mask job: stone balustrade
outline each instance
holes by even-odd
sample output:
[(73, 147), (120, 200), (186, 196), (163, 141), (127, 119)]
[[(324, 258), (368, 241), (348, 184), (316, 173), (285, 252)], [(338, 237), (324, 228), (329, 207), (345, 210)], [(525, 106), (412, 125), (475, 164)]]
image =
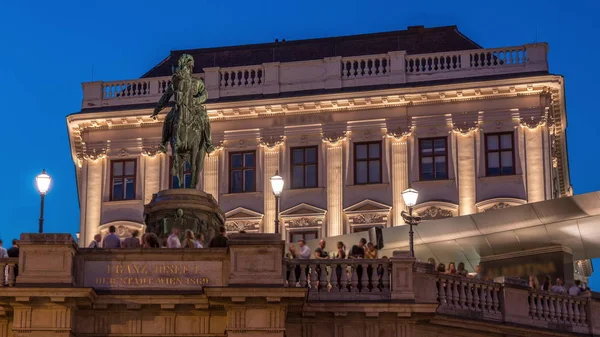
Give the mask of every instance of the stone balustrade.
[(15, 286), (16, 280), (16, 267), (18, 263), (18, 258), (7, 258), (3, 259), (0, 259), (0, 286), (4, 284), (8, 286)]
[[(396, 51), (383, 54), (348, 57), (332, 57), (310, 61), (281, 63), (277, 62), (240, 67), (224, 68), (205, 68), (203, 74), (195, 74), (205, 80), (209, 99), (214, 100), (224, 97), (264, 94), (272, 94), (308, 90), (340, 89), (350, 87), (399, 84), (428, 81), (517, 73), (547, 71), (547, 45), (543, 43), (522, 46), (412, 55), (408, 55), (403, 51)], [(108, 82), (88, 82), (83, 84), (83, 109), (99, 107), (151, 103), (156, 103), (169, 84), (170, 77), (160, 77)]]
[(390, 299), (391, 287), (389, 271), (391, 265), (388, 259), (361, 260), (341, 259), (329, 259), (325, 260), (292, 260), (286, 262), (286, 287), (309, 287), (309, 300), (334, 300), (349, 299), (356, 300), (361, 299), (365, 300)]

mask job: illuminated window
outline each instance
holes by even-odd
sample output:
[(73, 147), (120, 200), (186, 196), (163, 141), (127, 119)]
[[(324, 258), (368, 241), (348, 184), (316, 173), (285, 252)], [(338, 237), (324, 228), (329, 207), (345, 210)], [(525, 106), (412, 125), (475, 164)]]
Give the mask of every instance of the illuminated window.
[(111, 163), (111, 192), (110, 199), (111, 201), (126, 200), (135, 200), (136, 174), (136, 160), (113, 160)]
[[(184, 167), (183, 177), (184, 179), (184, 184), (183, 188), (196, 188), (191, 186), (191, 167), (190, 163), (186, 160)], [(180, 188), (179, 182), (179, 178), (176, 176), (171, 176), (170, 187), (171, 188), (175, 189)], [(172, 167), (173, 163), (173, 159), (174, 158), (170, 157), (170, 166), (168, 167)], [(168, 173), (171, 174), (171, 172)]]
[(381, 183), (382, 170), (381, 149), (381, 142), (368, 142), (364, 143), (355, 143), (354, 148), (354, 175), (355, 184), (368, 184)]
[(317, 187), (318, 183), (318, 163), (317, 146), (311, 147), (291, 148), (291, 187), (295, 189)]
[(295, 243), (302, 239), (306, 241), (316, 239), (318, 236), (318, 231), (294, 231), (289, 233), (289, 242), (291, 243)]
[(499, 133), (487, 134), (485, 135), (486, 157), (486, 176), (511, 175), (515, 174), (514, 161), (514, 140), (512, 131), (507, 133)]
[(443, 180), (448, 179), (447, 150), (447, 137), (443, 137), (439, 138), (429, 138), (419, 139), (419, 153), (420, 175), (420, 180)]
[(255, 192), (256, 165), (255, 157), (256, 157), (255, 151), (248, 152), (236, 152), (230, 153), (229, 162), (229, 192), (232, 193)]

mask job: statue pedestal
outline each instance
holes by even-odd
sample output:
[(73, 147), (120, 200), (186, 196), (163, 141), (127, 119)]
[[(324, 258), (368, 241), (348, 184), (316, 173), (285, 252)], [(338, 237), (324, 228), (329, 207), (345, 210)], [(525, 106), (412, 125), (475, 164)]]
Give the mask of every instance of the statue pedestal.
[(223, 212), (212, 195), (195, 189), (170, 189), (160, 191), (154, 195), (150, 203), (144, 206), (145, 221), (146, 225), (146, 232), (151, 232), (155, 233), (164, 245), (173, 227), (177, 227), (181, 229), (181, 235), (183, 235), (186, 229), (190, 229), (196, 234), (200, 233), (204, 234), (206, 246), (218, 232), (218, 228), (224, 225), (225, 221), (225, 216)]

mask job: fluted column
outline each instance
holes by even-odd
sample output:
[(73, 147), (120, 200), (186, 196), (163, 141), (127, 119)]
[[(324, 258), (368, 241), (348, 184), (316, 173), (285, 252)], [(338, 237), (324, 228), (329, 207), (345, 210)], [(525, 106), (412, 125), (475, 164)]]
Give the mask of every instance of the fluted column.
[(457, 133), (457, 146), (458, 178), (457, 176), (459, 191), (459, 211), (460, 215), (468, 215), (476, 212), (476, 196), (475, 163), (474, 138), (477, 131), (472, 131), (465, 133)]
[(101, 217), (103, 182), (103, 165), (106, 159), (99, 159), (97, 160), (85, 160), (82, 167), (85, 179), (81, 180), (85, 182), (85, 195), (81, 198), (85, 208), (84, 217), (84, 228), (80, 228), (80, 246), (85, 247), (93, 238), (95, 234), (98, 234), (98, 227), (100, 223)]
[(161, 168), (160, 157), (164, 154), (158, 154), (151, 156), (147, 155), (142, 157), (144, 161), (144, 204), (149, 203), (152, 199), (153, 194), (157, 193), (160, 189), (160, 172)]
[(540, 127), (531, 128), (525, 127), (524, 132), (526, 152), (526, 160), (527, 166), (526, 170), (527, 182), (527, 188), (528, 202), (535, 202), (545, 200), (544, 196), (545, 192), (544, 179), (544, 164), (542, 140), (542, 133), (543, 127), (539, 126)]
[(401, 214), (405, 207), (404, 201), (401, 193), (409, 187), (407, 147), (407, 138), (403, 137), (397, 138), (392, 136), (391, 147), (392, 152), (391, 156), (392, 164), (392, 185), (393, 201), (392, 214), (393, 226), (399, 226), (404, 224)]
[(264, 171), (263, 169), (264, 176), (263, 180), (264, 202), (263, 232), (268, 233), (274, 233), (275, 229), (274, 220), (275, 222), (276, 203), (275, 198), (272, 192), (272, 186), (271, 188), (270, 178), (275, 175), (279, 168), (279, 144), (272, 147), (264, 146), (263, 149)]
[(203, 174), (203, 184), (204, 192), (212, 195), (218, 203), (219, 197), (219, 159), (220, 151), (216, 149), (216, 151), (206, 155), (204, 163)]
[(327, 148), (327, 218), (327, 236), (335, 236), (344, 234), (343, 225), (343, 219), (342, 215), (343, 211), (343, 144), (341, 140), (336, 142), (330, 142), (326, 144)]

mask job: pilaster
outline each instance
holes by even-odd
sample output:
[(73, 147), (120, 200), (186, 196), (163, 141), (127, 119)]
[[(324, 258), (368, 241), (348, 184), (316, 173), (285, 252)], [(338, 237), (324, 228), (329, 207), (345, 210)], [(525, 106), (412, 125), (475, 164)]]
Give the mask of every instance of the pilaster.
[(219, 165), (220, 149), (218, 149), (213, 152), (206, 155), (203, 172), (203, 182), (204, 192), (212, 195), (214, 199), (218, 202), (219, 198)]
[(263, 233), (275, 233), (275, 224), (274, 224), (276, 208), (276, 202), (272, 190), (270, 179), (279, 169), (279, 144), (275, 144), (271, 147), (267, 145), (262, 146), (263, 152), (264, 166), (263, 172), (264, 176), (263, 180), (264, 202)]
[(344, 234), (343, 225), (343, 184), (344, 180), (343, 159), (343, 142), (346, 138), (344, 131), (337, 136), (324, 135), (324, 142), (327, 150), (327, 236), (335, 236)]
[(144, 162), (144, 171), (145, 169), (144, 178), (144, 204), (149, 203), (152, 199), (153, 194), (157, 193), (160, 189), (160, 156), (163, 156), (165, 154), (156, 154), (152, 155), (146, 155), (141, 157)]
[(475, 131), (470, 131), (466, 133), (457, 132), (458, 166), (458, 177), (457, 175), (459, 194), (459, 212), (460, 216), (476, 213), (476, 209), (475, 205), (476, 201), (476, 186), (475, 175), (476, 171), (475, 162), (475, 146), (474, 139)]
[(85, 196), (83, 202), (85, 206), (85, 211), (84, 228), (80, 232), (80, 244), (85, 246), (93, 239), (94, 235), (98, 233), (97, 229), (100, 224), (102, 203), (103, 180), (103, 166), (106, 159), (104, 158), (94, 160), (90, 159), (84, 161), (82, 169), (85, 171)]
[(392, 192), (393, 196), (392, 219), (393, 226), (399, 226), (404, 224), (401, 213), (405, 208), (402, 192), (409, 187), (407, 145), (407, 137), (405, 136), (399, 138), (395, 137), (391, 137), (392, 163)]
[(526, 172), (527, 176), (527, 197), (529, 203), (541, 201), (545, 200), (544, 171), (544, 161), (542, 141), (542, 125), (534, 128), (524, 127), (524, 133), (526, 152), (526, 162), (527, 168)]

